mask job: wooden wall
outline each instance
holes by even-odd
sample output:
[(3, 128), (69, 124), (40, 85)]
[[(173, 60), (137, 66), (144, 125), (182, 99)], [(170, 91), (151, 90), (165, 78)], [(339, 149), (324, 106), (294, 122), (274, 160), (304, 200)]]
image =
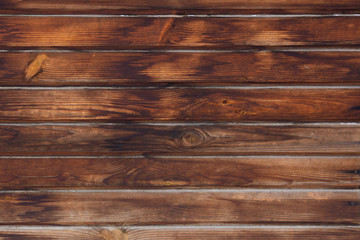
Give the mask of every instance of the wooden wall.
[(326, 239), (355, 240), (360, 238), (360, 17), (360, 2), (356, 0), (193, 0), (115, 0), (63, 1), (33, 0), (24, 1), (0, 0), (0, 240), (50, 239), (55, 240), (183, 240), (187, 239), (304, 240)]

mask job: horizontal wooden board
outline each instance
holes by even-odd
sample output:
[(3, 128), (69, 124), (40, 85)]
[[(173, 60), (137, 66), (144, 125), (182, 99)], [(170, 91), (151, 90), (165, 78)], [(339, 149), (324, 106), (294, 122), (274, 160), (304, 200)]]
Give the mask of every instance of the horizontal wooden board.
[(360, 230), (358, 226), (301, 226), (288, 227), (274, 226), (234, 226), (232, 225), (226, 226), (210, 226), (206, 227), (202, 226), (146, 227), (148, 226), (136, 227), (132, 226), (114, 227), (78, 227), (74, 226), (68, 227), (51, 227), (47, 226), (43, 227), (13, 227), (5, 226), (0, 228), (0, 239), (7, 240), (40, 240), (44, 239), (55, 240), (75, 239), (80, 240), (151, 240), (155, 239), (162, 240), (177, 240), (200, 239), (216, 240), (220, 239), (235, 240), (241, 239), (254, 240), (316, 240), (320, 239), (335, 240), (358, 240), (360, 236)]
[(215, 18), (188, 17), (172, 18), (164, 17), (160, 18), (154, 17), (49, 17), (25, 17), (13, 16), (11, 17), (0, 17), (0, 48), (5, 49), (22, 48), (40, 48), (44, 49), (57, 48), (84, 49), (133, 49), (166, 48), (172, 47), (177, 48), (234, 48), (292, 46), (356, 46), (360, 44), (360, 25), (358, 24), (360, 17), (281, 17)]
[(0, 125), (0, 155), (110, 155), (139, 154), (147, 155), (154, 154), (176, 155), (189, 154), (194, 155), (233, 154), (262, 154), (288, 154), (339, 154), (347, 154), (356, 155), (360, 154), (360, 128), (358, 124), (306, 125), (242, 125), (237, 124), (199, 125), (195, 124), (179, 125), (133, 125), (125, 124), (97, 125), (93, 124), (87, 125)]
[(201, 88), (141, 89), (50, 89), (0, 89), (0, 122), (41, 122), (45, 121), (52, 122), (82, 122), (86, 121), (101, 122), (148, 121), (230, 121), (234, 122), (249, 121), (290, 121), (301, 122), (324, 121), (334, 122), (339, 121), (360, 121), (360, 89), (345, 89), (341, 88), (329, 89), (310, 89), (306, 88), (298, 89), (287, 88), (273, 89), (227, 89)]
[(194, 1), (180, 0), (139, 0), (135, 1), (127, 0), (109, 0), (105, 1), (97, 0), (78, 1), (74, 0), (65, 0), (58, 2), (39, 0), (29, 0), (25, 1), (11, 0), (3, 0), (0, 4), (0, 13), (53, 13), (57, 14), (62, 13), (132, 13), (145, 12), (142, 10), (149, 10), (144, 13), (156, 13), (163, 12), (168, 13), (172, 10), (205, 10), (209, 13), (218, 12), (215, 10), (225, 10), (221, 12), (227, 12), (231, 10), (260, 10), (264, 11), (269, 10), (297, 10), (303, 12), (318, 10), (331, 10), (335, 11), (348, 10), (356, 10), (360, 9), (360, 3), (356, 0), (344, 0), (340, 1), (328, 0), (294, 0), (290, 1), (286, 0), (266, 0), (268, 1), (254, 0), (250, 1), (246, 0), (198, 0)]
[[(314, 85), (326, 84), (331, 85), (337, 84), (344, 85), (360, 85), (360, 52), (339, 51), (321, 52), (303, 52), (298, 52), (140, 52), (60, 52), (45, 52), (41, 53), (33, 52), (0, 52), (0, 86), (146, 86), (179, 84), (186, 85), (228, 85), (232, 84), (241, 85), (250, 85), (259, 84), (263, 85), (290, 84), (303, 85), (301, 84)], [(36, 61), (40, 61), (39, 68), (33, 69), (30, 75), (26, 77), (27, 67)]]
[(303, 190), (299, 191), (253, 190), (246, 191), (234, 190), (221, 191), (215, 190), (199, 190), (187, 191), (183, 190), (169, 191), (161, 191), (157, 190), (149, 191), (116, 191), (22, 191), (18, 192), (10, 191), (0, 192), (1, 207), (0, 224), (50, 224), (69, 225), (112, 224), (124, 225), (129, 224), (137, 225), (211, 223), (317, 223), (360, 224), (360, 192), (343, 190), (335, 191), (316, 191)]
[(62, 158), (53, 157), (41, 158), (0, 158), (0, 189), (79, 188), (189, 188), (199, 187), (212, 188), (228, 188), (232, 187), (253, 188), (351, 188), (358, 189), (360, 185), (360, 157), (252, 157), (181, 157), (177, 158), (161, 157), (134, 157), (112, 158), (97, 157), (89, 158), (76, 158), (72, 157)]

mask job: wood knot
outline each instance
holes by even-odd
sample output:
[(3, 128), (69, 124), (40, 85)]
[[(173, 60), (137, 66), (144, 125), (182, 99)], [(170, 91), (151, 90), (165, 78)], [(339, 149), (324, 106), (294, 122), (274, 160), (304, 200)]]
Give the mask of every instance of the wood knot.
[(121, 229), (116, 228), (112, 229), (100, 229), (99, 231), (100, 237), (104, 240), (128, 240), (128, 234), (126, 230), (127, 229)]
[(179, 134), (179, 135), (178, 139), (181, 146), (186, 148), (190, 148), (195, 147), (202, 145), (208, 141), (209, 137), (203, 130), (199, 129), (188, 129), (183, 131)]
[(48, 58), (47, 55), (43, 54), (39, 55), (36, 58), (29, 62), (29, 63), (26, 68), (25, 73), (25, 77), (23, 78), (27, 81), (29, 81), (39, 73), (40, 73), (43, 68), (45, 61)]
[(58, 180), (60, 181), (64, 181), (68, 180), (68, 179), (70, 176), (70, 174), (66, 173), (60, 173), (57, 177)]
[(245, 111), (241, 110), (235, 110), (235, 113), (241, 115), (246, 115), (247, 113)]

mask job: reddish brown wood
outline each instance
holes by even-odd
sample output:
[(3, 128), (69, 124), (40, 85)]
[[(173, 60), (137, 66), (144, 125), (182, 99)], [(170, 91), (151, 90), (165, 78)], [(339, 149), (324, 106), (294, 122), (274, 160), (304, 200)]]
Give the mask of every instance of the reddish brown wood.
[(359, 17), (284, 17), (216, 18), (184, 17), (180, 18), (154, 17), (34, 17), (0, 17), (0, 45), (1, 49), (28, 48), (40, 48), (45, 49), (54, 48), (87, 49), (138, 49), (161, 48), (218, 48), (224, 49), (260, 47), (293, 46), (360, 46), (360, 32)]
[(190, 1), (182, 0), (139, 0), (135, 1), (127, 0), (109, 0), (105, 1), (97, 0), (78, 1), (74, 0), (64, 0), (60, 2), (56, 2), (44, 0), (29, 0), (25, 1), (9, 0), (3, 0), (0, 4), (0, 13), (53, 13), (57, 14), (66, 13), (137, 13), (172, 13), (172, 10), (191, 12), (191, 10), (202, 10), (208, 13), (214, 13), (219, 12), (216, 10), (223, 10), (220, 12), (235, 12), (243, 10), (257, 10), (261, 13), (271, 10), (286, 11), (296, 10), (299, 12), (310, 12), (315, 11), (319, 12), (328, 11), (340, 12), (346, 10), (356, 10), (360, 9), (360, 5), (358, 1), (354, 0), (344, 0), (340, 1), (328, 0), (294, 0), (290, 1), (286, 0), (266, 0), (268, 1), (254, 0), (250, 1), (244, 0), (194, 0)]
[(12, 90), (6, 89), (0, 90), (0, 122), (41, 122), (45, 121), (60, 122), (81, 122), (90, 121), (95, 122), (153, 121), (283, 121), (309, 122), (314, 121), (358, 121), (360, 114), (360, 89), (269, 89), (233, 89), (182, 88), (178, 89), (111, 89), (83, 90), (85, 89), (69, 90)]
[(200, 125), (196, 124), (184, 125), (121, 125), (70, 125), (0, 125), (0, 155), (99, 155), (150, 154), (180, 155), (184, 154), (191, 155), (236, 154), (259, 155), (273, 154), (284, 155), (325, 154), (340, 155), (347, 154), (360, 155), (360, 147), (359, 143), (360, 129), (358, 125), (344, 125), (340, 124), (324, 125), (244, 125), (234, 124)]
[(320, 239), (335, 240), (358, 240), (360, 233), (359, 227), (355, 226), (324, 226), (300, 226), (296, 227), (266, 226), (255, 227), (249, 226), (190, 226), (180, 228), (172, 227), (148, 227), (144, 226), (140, 227), (129, 226), (115, 227), (60, 227), (19, 227), (15, 228), (6, 226), (0, 229), (0, 238), (11, 240), (19, 239), (24, 240), (38, 240), (42, 239), (59, 240), (69, 239), (86, 240), (122, 240), (126, 239), (135, 240), (151, 240), (155, 239), (164, 240), (187, 240), (192, 238), (214, 240), (222, 239), (233, 240), (243, 239), (254, 240), (316, 240)]
[(311, 191), (307, 190), (295, 191), (254, 190), (244, 191), (234, 190), (228, 191), (200, 190), (186, 191), (182, 190), (172, 191), (155, 191), (92, 191), (79, 192), (57, 191), (40, 191), (0, 192), (1, 207), (0, 224), (57, 224), (64, 225), (115, 224), (135, 224), (139, 225), (166, 224), (205, 223), (314, 223), (360, 224), (360, 205), (359, 201), (360, 195), (359, 191)]
[(46, 158), (0, 158), (0, 189), (82, 188), (181, 188), (185, 187), (220, 188), (238, 187), (247, 188), (349, 188), (358, 189), (360, 185), (360, 158), (356, 157), (230, 157), (180, 157), (176, 158), (142, 157), (106, 158), (101, 157), (85, 158), (68, 157), (68, 158), (51, 157)]
[[(48, 52), (42, 53), (6, 52), (0, 53), (0, 86), (7, 86), (149, 86), (169, 84), (195, 85), (251, 85), (255, 84), (274, 85), (280, 84), (285, 85), (295, 84), (300, 85), (318, 85), (322, 84), (331, 85), (360, 85), (360, 52), (346, 52), (342, 51), (326, 52), (318, 52), (159, 52), (144, 52), (140, 53), (118, 52), (73, 52), (69, 53), (65, 52), (59, 53)], [(42, 64), (39, 73), (32, 74), (32, 77), (25, 77), (25, 67), (35, 59), (42, 59), (46, 57)]]

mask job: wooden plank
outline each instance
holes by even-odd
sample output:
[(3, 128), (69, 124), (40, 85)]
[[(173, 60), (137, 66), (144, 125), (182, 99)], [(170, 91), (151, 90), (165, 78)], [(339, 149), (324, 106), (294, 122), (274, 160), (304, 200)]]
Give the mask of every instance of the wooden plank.
[(226, 223), (318, 223), (355, 224), (360, 223), (360, 192), (351, 190), (326, 191), (316, 190), (312, 191), (308, 190), (291, 191), (287, 190), (221, 190), (187, 190), (165, 191), (161, 190), (119, 191), (62, 191), (8, 191), (0, 192), (1, 206), (0, 223), (12, 225), (17, 224), (56, 224), (63, 225), (116, 224), (148, 225), (159, 224)]
[[(169, 84), (224, 85), (234, 84), (239, 85), (245, 85), (262, 84), (266, 85), (285, 84), (299, 84), (316, 85), (323, 84), (360, 85), (360, 52), (339, 51), (333, 52), (325, 52), (319, 51), (317, 52), (140, 52), (64, 52), (60, 53), (48, 52), (41, 53), (31, 52), (0, 52), (0, 86), (124, 86), (149, 86)], [(36, 61), (41, 62), (39, 69), (34, 69), (28, 77), (25, 73), (27, 66)], [(44, 61), (41, 56), (46, 56)]]
[(88, 49), (137, 49), (160, 48), (193, 48), (197, 49), (204, 48), (226, 48), (231, 49), (238, 48), (261, 47), (292, 46), (356, 46), (360, 44), (360, 32), (359, 17), (261, 17), (235, 18), (229, 17), (221, 18), (182, 17), (178, 18), (158, 17), (68, 17), (26, 17), (12, 16), (0, 18), (0, 45), (1, 49), (32, 48), (40, 48), (44, 49), (55, 48)]
[(264, 11), (269, 10), (297, 10), (301, 12), (307, 12), (316, 10), (320, 11), (331, 10), (335, 11), (346, 10), (356, 10), (360, 9), (360, 3), (356, 0), (344, 0), (340, 1), (328, 0), (294, 0), (290, 1), (286, 0), (266, 0), (268, 1), (254, 0), (250, 1), (246, 0), (200, 0), (194, 1), (180, 0), (139, 0), (135, 1), (127, 0), (109, 0), (105, 1), (97, 0), (78, 1), (74, 0), (64, 0), (60, 2), (54, 2), (42, 0), (28, 0), (26, 1), (9, 0), (5, 1), (1, 1), (0, 8), (0, 13), (54, 13), (56, 14), (65, 13), (132, 13), (137, 12), (154, 13), (171, 13), (172, 10), (206, 10), (210, 13), (218, 12), (215, 10), (226, 10), (224, 12), (231, 10), (259, 10)]
[(25, 227), (17, 227), (5, 226), (0, 228), (0, 239), (13, 240), (38, 240), (42, 239), (57, 240), (71, 239), (84, 240), (122, 240), (126, 239), (135, 240), (151, 240), (155, 239), (164, 240), (177, 240), (200, 239), (216, 240), (220, 239), (235, 240), (241, 239), (254, 240), (316, 240), (320, 239), (335, 240), (358, 240), (360, 236), (360, 230), (358, 226), (295, 226), (291, 227), (271, 226), (232, 226), (211, 226), (207, 227), (201, 226), (190, 226), (179, 227), (149, 227), (145, 226), (139, 227), (130, 226), (118, 227), (78, 227), (74, 226), (70, 227), (43, 227), (39, 226)]
[(177, 155), (189, 154), (194, 155), (218, 155), (222, 154), (235, 155), (242, 154), (261, 155), (276, 154), (280, 155), (331, 154), (343, 155), (347, 154), (356, 155), (360, 154), (360, 128), (358, 124), (339, 124), (325, 125), (321, 124), (273, 125), (210, 124), (164, 125), (139, 125), (123, 124), (97, 125), (93, 124), (85, 125), (74, 125), (70, 124), (60, 125), (23, 125), (0, 125), (0, 155), (87, 155), (110, 155), (141, 154), (145, 155), (154, 154)]
[(97, 157), (89, 158), (76, 158), (72, 157), (62, 158), (53, 157), (41, 158), (0, 158), (0, 189), (80, 188), (185, 188), (201, 187), (210, 188), (227, 188), (232, 187), (255, 188), (339, 188), (358, 189), (360, 184), (360, 157), (355, 157), (228, 157), (181, 157), (177, 158), (165, 157), (134, 157), (112, 158)]
[(38, 89), (0, 89), (0, 122), (41, 122), (45, 121), (54, 122), (82, 122), (86, 121), (99, 122), (148, 121), (230, 121), (234, 122), (249, 121), (290, 121), (301, 122), (324, 121), (334, 122), (341, 121), (359, 121), (360, 113), (360, 89), (326, 88), (315, 89), (311, 88), (291, 89), (286, 88), (274, 89), (226, 89), (208, 88), (136, 89), (47, 89)]

